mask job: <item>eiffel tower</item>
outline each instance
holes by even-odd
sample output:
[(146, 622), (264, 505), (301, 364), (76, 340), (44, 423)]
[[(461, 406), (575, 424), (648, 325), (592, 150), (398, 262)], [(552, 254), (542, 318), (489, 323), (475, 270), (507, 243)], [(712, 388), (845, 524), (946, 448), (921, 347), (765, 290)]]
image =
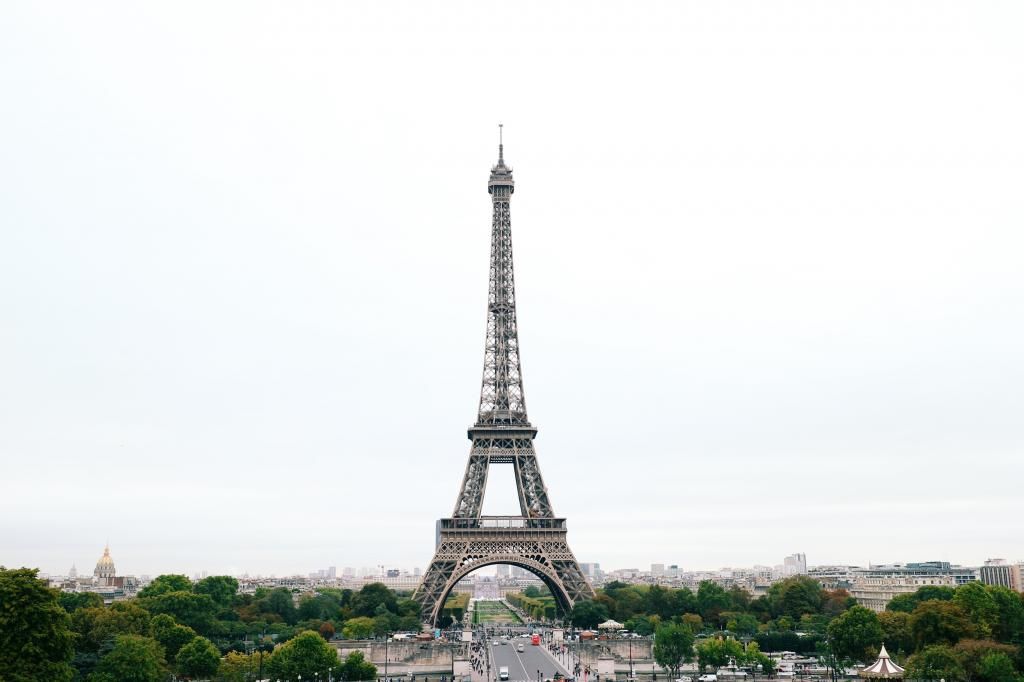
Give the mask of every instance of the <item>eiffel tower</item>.
[[(532, 444), (538, 430), (528, 422), (522, 383), (516, 317), (509, 200), (514, 190), (512, 172), (503, 159), (503, 140), (499, 141), (499, 162), (492, 168), (488, 185), (492, 203), (492, 224), (487, 325), (482, 386), (477, 423), (467, 431), (472, 444), (463, 481), (451, 518), (438, 519), (436, 552), (414, 597), (420, 603), (423, 620), (435, 627), (447, 596), (459, 581), (480, 567), (493, 564), (511, 564), (533, 573), (547, 585), (561, 612), (567, 612), (577, 600), (595, 596), (567, 542), (566, 519), (555, 517)], [(519, 516), (482, 516), (481, 511), (490, 463), (513, 464), (520, 508)]]

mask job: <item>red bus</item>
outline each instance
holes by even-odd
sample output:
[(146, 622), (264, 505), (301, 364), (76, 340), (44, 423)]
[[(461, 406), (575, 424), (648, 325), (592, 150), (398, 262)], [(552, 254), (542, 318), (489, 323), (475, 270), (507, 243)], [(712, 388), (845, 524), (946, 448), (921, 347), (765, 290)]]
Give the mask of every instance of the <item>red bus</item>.
[(533, 634), (531, 638), (531, 644), (536, 646), (540, 644), (540, 635), (538, 634)]

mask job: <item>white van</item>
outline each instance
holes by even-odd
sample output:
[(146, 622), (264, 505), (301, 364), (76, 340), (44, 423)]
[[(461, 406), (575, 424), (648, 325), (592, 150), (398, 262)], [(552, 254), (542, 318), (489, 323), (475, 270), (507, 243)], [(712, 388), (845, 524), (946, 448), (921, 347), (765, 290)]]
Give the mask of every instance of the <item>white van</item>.
[(499, 680), (509, 680), (509, 674), (508, 667), (503, 666), (499, 668)]

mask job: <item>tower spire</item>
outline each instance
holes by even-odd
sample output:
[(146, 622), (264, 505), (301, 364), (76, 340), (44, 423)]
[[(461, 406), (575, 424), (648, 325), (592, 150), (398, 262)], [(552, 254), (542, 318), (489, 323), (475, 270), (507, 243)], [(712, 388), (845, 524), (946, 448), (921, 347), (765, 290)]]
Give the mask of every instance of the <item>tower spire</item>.
[(499, 124), (499, 161), (491, 170), (488, 188), (492, 201), (492, 226), (487, 326), (483, 377), (477, 425), (512, 425), (529, 426), (523, 392), (517, 330), (510, 211), (510, 198), (514, 190), (513, 170), (505, 165), (503, 157), (503, 124)]

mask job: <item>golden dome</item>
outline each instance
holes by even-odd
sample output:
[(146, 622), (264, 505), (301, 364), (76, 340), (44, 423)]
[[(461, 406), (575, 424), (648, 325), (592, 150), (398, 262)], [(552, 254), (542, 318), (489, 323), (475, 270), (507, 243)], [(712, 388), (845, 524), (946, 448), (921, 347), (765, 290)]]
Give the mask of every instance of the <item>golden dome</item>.
[(113, 575), (114, 563), (110, 555), (109, 546), (106, 545), (103, 556), (98, 561), (96, 565), (96, 572), (108, 572)]

